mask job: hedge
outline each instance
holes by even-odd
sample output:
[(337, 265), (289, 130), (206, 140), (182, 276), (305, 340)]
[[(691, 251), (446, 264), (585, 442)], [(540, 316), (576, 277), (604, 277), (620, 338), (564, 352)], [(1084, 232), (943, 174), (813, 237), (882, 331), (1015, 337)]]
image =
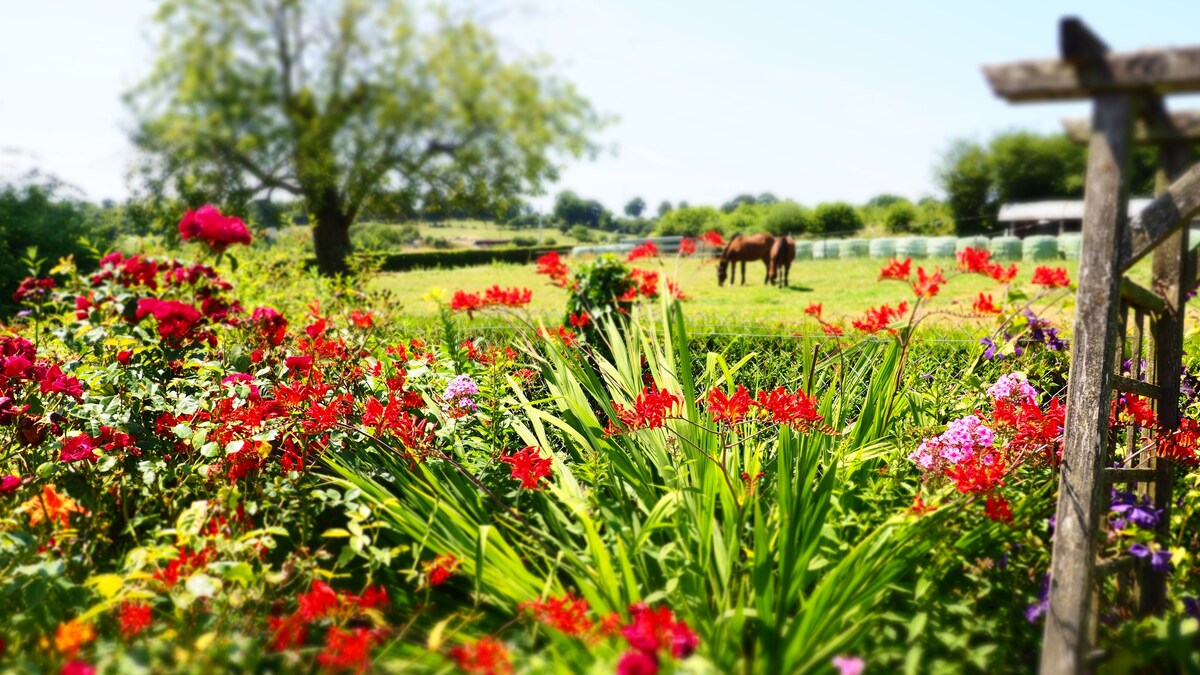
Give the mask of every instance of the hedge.
[(540, 256), (551, 251), (557, 251), (561, 254), (568, 254), (572, 247), (550, 246), (532, 247), (511, 247), (491, 249), (458, 249), (397, 253), (387, 254), (384, 258), (381, 270), (389, 272), (399, 272), (417, 269), (462, 267), (482, 265), (498, 262), (525, 264), (533, 263)]

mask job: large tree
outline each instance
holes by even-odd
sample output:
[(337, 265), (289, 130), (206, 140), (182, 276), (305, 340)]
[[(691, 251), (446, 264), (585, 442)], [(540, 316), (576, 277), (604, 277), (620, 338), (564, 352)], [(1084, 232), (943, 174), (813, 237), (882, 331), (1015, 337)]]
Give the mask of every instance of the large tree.
[(139, 169), (150, 197), (193, 205), (206, 199), (239, 209), (252, 200), (283, 192), (301, 199), (312, 223), (318, 267), (327, 274), (342, 271), (350, 248), (349, 227), (363, 210), (399, 212), (440, 211), (453, 207), (502, 211), (519, 196), (537, 193), (557, 176), (557, 161), (593, 151), (589, 136), (602, 121), (572, 86), (549, 74), (545, 59), (507, 58), (491, 34), (470, 18), (442, 12), (422, 13), (402, 0), (167, 0), (156, 14), (160, 48), (153, 72), (126, 96), (138, 120), (133, 139), (145, 158)]

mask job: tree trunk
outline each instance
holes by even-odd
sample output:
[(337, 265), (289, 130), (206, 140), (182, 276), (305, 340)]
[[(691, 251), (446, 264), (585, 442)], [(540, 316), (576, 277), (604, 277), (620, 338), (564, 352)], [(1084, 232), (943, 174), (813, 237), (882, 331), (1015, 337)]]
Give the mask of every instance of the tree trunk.
[(334, 205), (315, 210), (316, 223), (313, 229), (314, 248), (319, 272), (323, 275), (328, 276), (345, 273), (347, 269), (347, 256), (351, 253), (352, 249), (349, 233), (352, 218)]

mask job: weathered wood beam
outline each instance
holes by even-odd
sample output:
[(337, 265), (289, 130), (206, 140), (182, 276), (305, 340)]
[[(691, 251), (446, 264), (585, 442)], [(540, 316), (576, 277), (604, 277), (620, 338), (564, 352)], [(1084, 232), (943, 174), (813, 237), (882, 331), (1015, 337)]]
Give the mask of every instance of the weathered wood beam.
[(1181, 227), (1190, 222), (1200, 211), (1200, 164), (1197, 164), (1172, 183), (1168, 189), (1152, 201), (1126, 228), (1121, 244), (1121, 272), (1125, 271)]
[(1176, 92), (1200, 91), (1200, 46), (1177, 48), (1150, 49), (1131, 53), (1107, 54), (1107, 46), (1077, 19), (1067, 18), (1060, 25), (1061, 59), (1024, 61), (983, 66), (983, 71), (994, 93), (1010, 102), (1091, 98), (1096, 94), (1133, 91), (1162, 94)]
[(1157, 314), (1162, 314), (1166, 306), (1163, 298), (1148, 289), (1146, 289), (1127, 278), (1122, 278), (1120, 292), (1122, 299), (1131, 304)]
[[(1179, 142), (1200, 142), (1200, 110), (1188, 110), (1169, 113), (1169, 126), (1157, 124), (1148, 124), (1144, 121), (1140, 121), (1136, 124), (1134, 139), (1135, 143), (1157, 145)], [(1063, 120), (1064, 130), (1069, 139), (1078, 143), (1087, 143), (1090, 135), (1090, 120), (1080, 118)]]
[(1095, 102), (1085, 185), (1084, 242), (1080, 260), (1075, 324), (1067, 389), (1067, 407), (1050, 580), (1049, 603), (1039, 672), (1046, 674), (1082, 674), (1086, 669), (1086, 660), (1091, 647), (1097, 530), (1104, 486), (1103, 470), (1107, 454), (1108, 415), (1117, 333), (1116, 314), (1121, 276), (1119, 270), (1121, 234), (1126, 217), (1129, 164), (1135, 104), (1133, 95), (1099, 95)]

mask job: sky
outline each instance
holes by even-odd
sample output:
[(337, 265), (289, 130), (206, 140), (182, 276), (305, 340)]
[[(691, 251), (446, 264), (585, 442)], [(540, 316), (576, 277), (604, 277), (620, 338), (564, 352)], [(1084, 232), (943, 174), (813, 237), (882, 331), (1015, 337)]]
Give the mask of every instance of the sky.
[[(1033, 1), (967, 2), (632, 0), (481, 0), (474, 4), (508, 51), (552, 56), (558, 74), (572, 81), (598, 110), (617, 119), (596, 138), (606, 149), (593, 160), (571, 161), (535, 205), (547, 209), (554, 193), (567, 188), (616, 210), (638, 195), (653, 207), (662, 201), (717, 205), (740, 193), (768, 193), (810, 204), (841, 199), (859, 203), (877, 194), (938, 195), (932, 169), (954, 138), (983, 140), (1006, 129), (1059, 130), (1062, 118), (1088, 115), (1087, 103), (1011, 105), (992, 96), (983, 78), (981, 64), (1056, 56), (1058, 18), (1080, 15), (1115, 51), (1200, 44), (1200, 2)], [(0, 0), (0, 161), (0, 178), (9, 178), (34, 168), (61, 178), (94, 201), (127, 197), (126, 174), (135, 155), (127, 137), (132, 122), (120, 95), (149, 72), (153, 55), (151, 0)], [(1169, 101), (1174, 108), (1197, 105), (1195, 97)]]

